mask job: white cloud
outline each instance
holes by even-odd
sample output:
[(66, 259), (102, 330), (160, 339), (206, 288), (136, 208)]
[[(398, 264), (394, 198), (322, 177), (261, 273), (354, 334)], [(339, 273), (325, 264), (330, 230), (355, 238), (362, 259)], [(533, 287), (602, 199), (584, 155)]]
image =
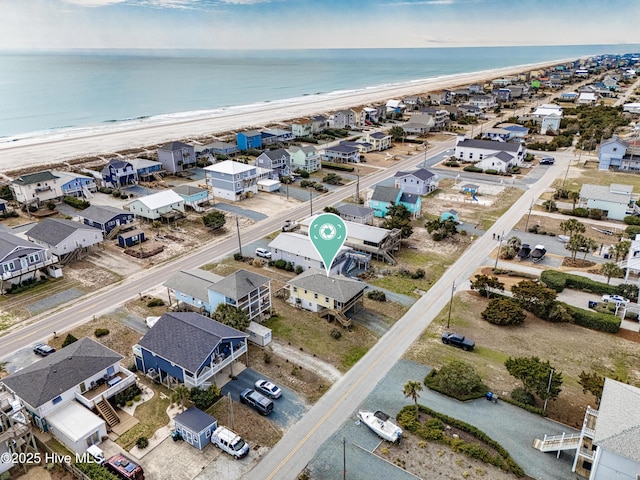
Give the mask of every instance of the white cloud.
[(226, 4), (243, 5), (251, 5), (263, 3), (269, 3), (272, 1), (270, 0), (221, 0), (221, 2)]
[(127, 0), (63, 0), (67, 3), (81, 6), (94, 7), (98, 7), (111, 5), (121, 3), (123, 3)]

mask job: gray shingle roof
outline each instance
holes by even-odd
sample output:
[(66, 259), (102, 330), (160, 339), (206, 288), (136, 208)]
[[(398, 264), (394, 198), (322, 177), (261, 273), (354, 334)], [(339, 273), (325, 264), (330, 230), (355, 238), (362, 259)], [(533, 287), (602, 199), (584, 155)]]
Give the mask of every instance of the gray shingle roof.
[(366, 283), (338, 275), (327, 276), (325, 272), (321, 272), (313, 269), (309, 269), (301, 274), (289, 281), (289, 285), (295, 286), (336, 300), (343, 303), (347, 302), (364, 290), (366, 287)]
[(601, 401), (598, 412), (594, 437), (594, 443), (598, 446), (640, 463), (640, 450), (638, 446), (640, 439), (640, 389), (623, 383), (606, 378)]
[(494, 155), (494, 157), (499, 159), (505, 162), (509, 162), (514, 159), (513, 155), (510, 154), (504, 151), (500, 151), (500, 152)]
[(359, 148), (351, 146), (342, 144), (339, 144), (331, 147), (326, 147), (325, 151), (328, 152), (351, 153), (358, 151), (358, 149)]
[(400, 197), (400, 202), (412, 205), (416, 204), (420, 201), (420, 197), (419, 195), (403, 192), (401, 198)]
[(271, 280), (267, 277), (241, 269), (210, 286), (209, 289), (224, 295), (229, 298), (236, 299), (242, 298)]
[(339, 211), (340, 215), (344, 215), (354, 217), (365, 217), (373, 214), (374, 210), (368, 207), (364, 207), (356, 205), (350, 204), (344, 204), (337, 207), (338, 212)]
[(86, 209), (81, 211), (78, 215), (83, 218), (103, 224), (107, 223), (115, 217), (121, 215), (130, 215), (132, 213), (115, 207), (103, 205), (92, 205)]
[(377, 184), (372, 195), (371, 200), (384, 202), (388, 203), (397, 201), (401, 190), (397, 188), (378, 185)]
[(217, 282), (221, 281), (223, 277), (201, 269), (192, 269), (190, 270), (184, 270), (174, 273), (170, 278), (165, 281), (163, 285), (169, 288), (183, 293), (193, 298), (208, 302), (208, 287)]
[(501, 151), (516, 152), (519, 150), (520, 146), (519, 144), (515, 144), (488, 140), (464, 139), (457, 144), (457, 146), (473, 148), (477, 148), (489, 150)]
[(371, 138), (379, 139), (390, 138), (390, 135), (386, 134), (382, 132), (375, 132), (371, 134), (370, 135)]
[(587, 199), (598, 199), (596, 200), (622, 204), (628, 204), (631, 198), (631, 194), (625, 193), (618, 193), (611, 190), (610, 186), (606, 186), (590, 184), (583, 184), (580, 191), (580, 197)]
[(51, 173), (50, 171), (44, 171), (31, 174), (23, 175), (17, 179), (14, 180), (13, 183), (21, 185), (27, 185), (41, 182), (49, 180), (53, 180), (59, 178)]
[(271, 159), (271, 160), (275, 160), (279, 159), (283, 157), (290, 157), (290, 154), (284, 149), (280, 148), (278, 149), (266, 151), (262, 153)]
[(192, 407), (174, 417), (174, 422), (183, 425), (191, 431), (198, 433), (206, 429), (218, 421), (212, 416), (195, 407)]
[(120, 361), (123, 356), (88, 337), (84, 337), (62, 349), (22, 369), (1, 381), (32, 407), (37, 408), (49, 401)]
[(171, 312), (163, 314), (154, 326), (138, 343), (142, 347), (183, 368), (192, 373), (196, 373), (216, 347), (223, 339), (236, 338), (247, 338), (248, 335), (240, 331), (194, 312)]
[(57, 245), (78, 230), (88, 230), (94, 233), (97, 229), (78, 222), (62, 219), (46, 218), (26, 232), (27, 237), (46, 243), (48, 245)]
[(44, 248), (40, 246), (8, 232), (0, 231), (0, 259), (2, 259), (8, 255), (13, 251), (19, 246), (29, 248), (33, 248), (41, 250)]
[(436, 176), (433, 173), (423, 168), (418, 169), (418, 170), (410, 172), (398, 171), (394, 176), (396, 177), (413, 176), (421, 180), (425, 181), (430, 178)]
[(163, 145), (158, 150), (175, 151), (180, 150), (186, 147), (190, 147), (191, 146), (182, 142), (177, 141), (173, 142), (170, 142)]

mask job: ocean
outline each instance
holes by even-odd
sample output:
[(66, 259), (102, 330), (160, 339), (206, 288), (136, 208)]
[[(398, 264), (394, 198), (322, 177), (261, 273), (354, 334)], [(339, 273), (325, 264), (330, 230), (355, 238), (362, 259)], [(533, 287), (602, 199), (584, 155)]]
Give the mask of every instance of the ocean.
[(375, 88), (492, 69), (601, 54), (620, 54), (640, 51), (640, 45), (587, 45), (575, 46), (395, 49), (257, 50), (248, 51), (222, 50), (82, 50), (55, 52), (0, 52), (0, 142), (63, 133), (68, 130), (100, 131), (124, 127), (131, 122), (160, 123), (178, 118), (193, 119), (220, 115), (233, 110), (244, 110), (265, 102), (282, 103), (298, 102), (309, 96), (332, 95), (344, 92)]

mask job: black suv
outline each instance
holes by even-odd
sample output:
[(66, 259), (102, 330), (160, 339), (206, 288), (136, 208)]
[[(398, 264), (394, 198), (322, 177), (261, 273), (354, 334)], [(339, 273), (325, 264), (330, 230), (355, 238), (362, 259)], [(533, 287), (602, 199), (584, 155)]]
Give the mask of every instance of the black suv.
[(273, 402), (268, 398), (252, 389), (247, 388), (240, 393), (240, 402), (251, 406), (261, 414), (265, 416), (270, 414), (273, 410), (274, 406)]
[(466, 351), (470, 351), (474, 349), (475, 345), (474, 341), (462, 335), (455, 333), (444, 333), (442, 336), (442, 342), (446, 345), (450, 345), (455, 346), (462, 349)]
[(45, 357), (55, 352), (57, 350), (56, 349), (46, 344), (40, 343), (36, 344), (33, 348), (34, 353), (41, 356)]

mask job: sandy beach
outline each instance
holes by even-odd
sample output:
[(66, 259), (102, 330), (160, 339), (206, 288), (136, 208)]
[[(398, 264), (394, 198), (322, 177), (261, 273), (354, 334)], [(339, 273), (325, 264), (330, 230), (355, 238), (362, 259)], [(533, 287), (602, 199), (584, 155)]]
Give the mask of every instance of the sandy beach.
[(474, 73), (431, 79), (425, 81), (357, 92), (327, 96), (314, 100), (310, 98), (287, 106), (265, 104), (246, 111), (231, 111), (227, 114), (210, 118), (149, 125), (142, 122), (138, 125), (116, 126), (102, 132), (83, 133), (77, 132), (61, 133), (0, 144), (0, 172), (6, 173), (40, 166), (55, 165), (86, 157), (100, 156), (109, 159), (118, 151), (147, 147), (155, 151), (155, 146), (166, 142), (190, 139), (263, 126), (316, 114), (327, 113), (340, 109), (370, 104), (411, 95), (422, 94), (443, 89), (484, 82), (507, 75), (512, 75), (565, 62), (570, 60), (558, 60), (553, 62), (524, 65)]

